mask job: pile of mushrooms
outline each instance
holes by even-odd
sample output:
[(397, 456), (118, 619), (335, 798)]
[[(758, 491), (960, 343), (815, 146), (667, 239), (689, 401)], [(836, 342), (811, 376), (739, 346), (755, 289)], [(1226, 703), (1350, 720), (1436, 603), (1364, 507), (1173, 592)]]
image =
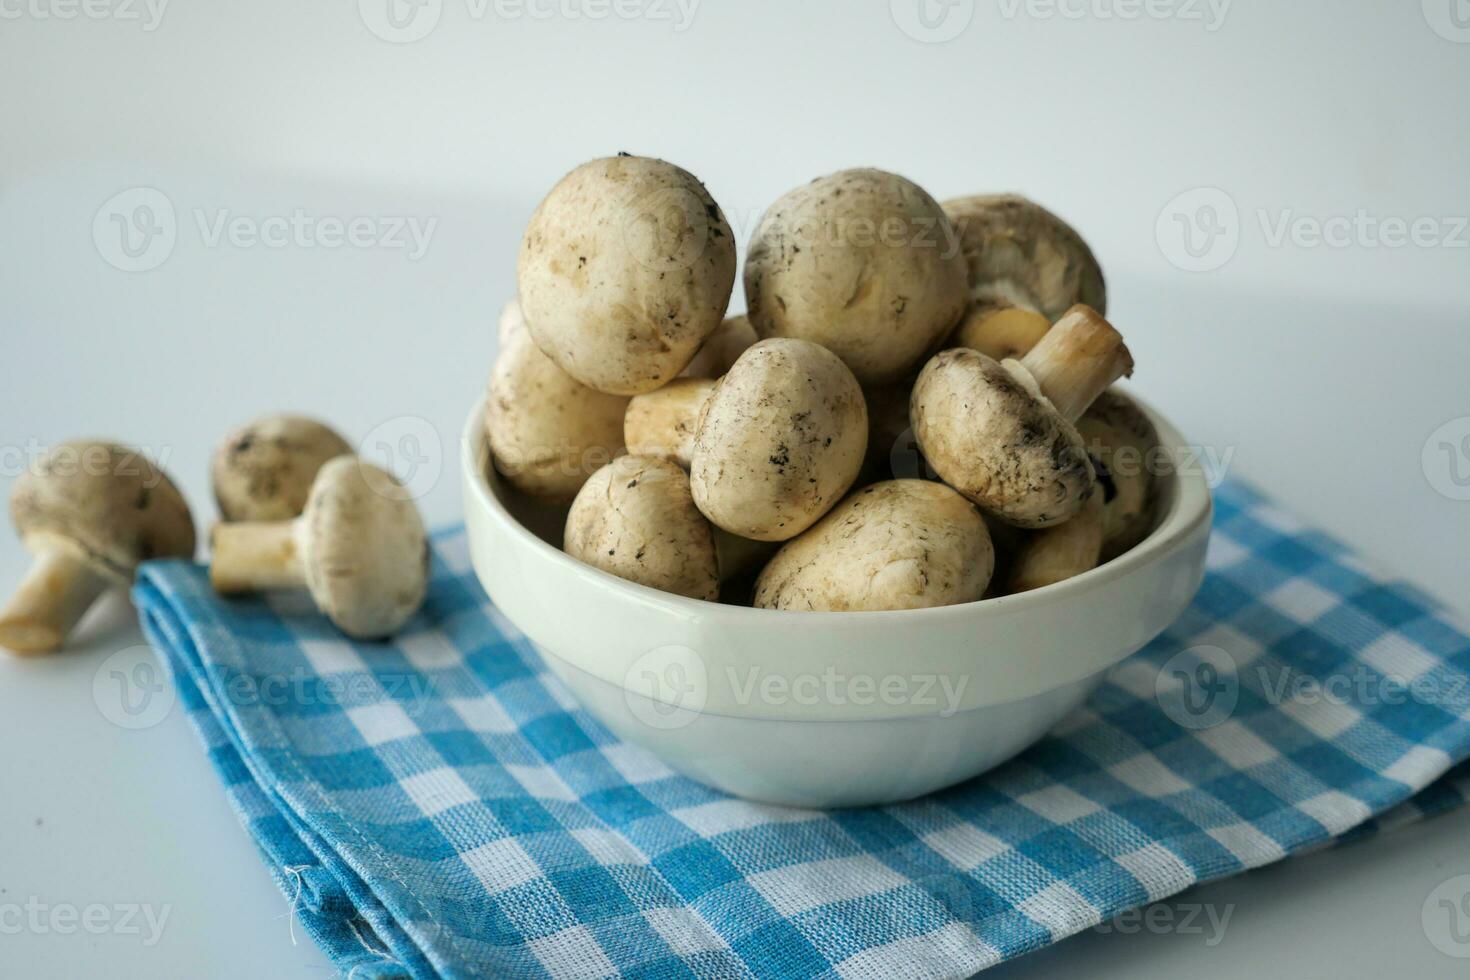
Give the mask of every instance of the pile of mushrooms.
[(504, 309), (484, 421), (492, 466), (514, 492), (564, 513), (563, 549), (587, 564), (642, 585), (687, 597), (788, 610), (845, 611), (907, 609), (958, 604), (1044, 587), (1081, 574), (1126, 551), (1148, 534), (1158, 439), (1146, 417), (1113, 383), (1132, 374), (1134, 358), (1107, 318), (1104, 276), (1084, 240), (1060, 218), (1018, 195), (972, 196), (941, 203), (904, 177), (874, 169), (847, 170), (806, 183), (770, 205), (750, 241), (742, 277), (748, 314), (727, 316), (737, 265), (735, 239), (721, 209), (694, 175), (662, 160), (621, 155), (587, 162), (562, 179), (539, 205), (524, 234), (517, 267), (518, 294)]
[[(622, 154), (585, 163), (560, 180), (535, 211), (519, 248), (516, 295), (502, 309), (483, 423), (492, 465), (507, 485), (563, 524), (563, 549), (585, 563), (644, 586), (692, 598), (790, 610), (852, 611), (910, 609), (978, 601), (1056, 584), (1118, 557), (1147, 537), (1161, 451), (1149, 417), (1113, 384), (1134, 371), (1129, 347), (1107, 318), (1103, 272), (1083, 238), (1056, 215), (1017, 195), (981, 195), (938, 202), (911, 180), (873, 168), (842, 171), (804, 184), (773, 203), (753, 231), (742, 276), (748, 314), (727, 315), (738, 266), (733, 232), (718, 204), (693, 174), (662, 160)], [(357, 457), (340, 434), (312, 419), (283, 415), (256, 420), (227, 436), (210, 469), (221, 522), (212, 530), (210, 580), (220, 595), (299, 588), (343, 634), (372, 640), (401, 631), (424, 603), (429, 579), (427, 535), (412, 496), (387, 472)], [(59, 648), (104, 590), (129, 584), (142, 560), (193, 557), (195, 525), (182, 494), (156, 465), (118, 443), (83, 441), (59, 445), (14, 484), (11, 518), (35, 563), (0, 614), (0, 645), (26, 654)]]
[[(328, 620), (347, 635), (362, 639), (384, 638), (402, 629), (424, 602), (428, 583), (428, 538), (415, 503), (393, 475), (353, 454), (350, 444), (329, 426), (301, 416), (279, 415), (260, 419), (232, 431), (214, 452), (209, 474), (221, 519), (211, 533), (210, 581), (221, 596), (277, 589), (305, 589)], [(163, 471), (137, 451), (113, 442), (75, 441), (54, 447), (16, 481), (11, 496), (12, 522), (34, 559), (30, 571), (0, 612), (0, 646), (23, 655), (59, 650), (103, 592), (131, 584), (140, 562), (153, 559), (192, 559), (196, 548), (194, 519), (182, 493)]]

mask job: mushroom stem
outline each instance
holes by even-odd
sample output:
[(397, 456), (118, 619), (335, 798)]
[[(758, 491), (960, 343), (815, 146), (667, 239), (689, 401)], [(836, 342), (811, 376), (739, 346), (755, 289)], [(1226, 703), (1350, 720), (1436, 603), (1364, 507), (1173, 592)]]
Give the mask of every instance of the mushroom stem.
[(11, 599), (0, 612), (0, 645), (20, 654), (44, 653), (59, 649), (85, 613), (114, 581), (62, 548), (53, 548), (39, 553)]
[(1067, 421), (1075, 423), (1098, 396), (1115, 381), (1132, 374), (1133, 359), (1121, 335), (1106, 319), (1089, 307), (1080, 304), (1073, 307), (1046, 332), (1019, 364), (1029, 372), (1041, 391)]
[(1052, 327), (1050, 321), (1036, 311), (1002, 301), (986, 301), (972, 306), (949, 340), (949, 345), (971, 348), (997, 361), (1024, 357)]
[(714, 390), (716, 381), (708, 379), (680, 378), (654, 391), (636, 396), (629, 401), (624, 418), (624, 440), (630, 454), (652, 456), (672, 460), (686, 470), (690, 467), (694, 441), (701, 409)]
[(1097, 566), (1100, 560), (1104, 529), (1102, 491), (1095, 491), (1078, 515), (1061, 524), (1032, 534), (1021, 545), (1016, 553), (1008, 575), (1007, 594), (1024, 592), (1060, 582), (1076, 576)]
[(237, 522), (216, 524), (211, 534), (210, 580), (217, 594), (229, 594), (301, 586), (306, 580), (297, 539), (298, 521), (278, 522)]

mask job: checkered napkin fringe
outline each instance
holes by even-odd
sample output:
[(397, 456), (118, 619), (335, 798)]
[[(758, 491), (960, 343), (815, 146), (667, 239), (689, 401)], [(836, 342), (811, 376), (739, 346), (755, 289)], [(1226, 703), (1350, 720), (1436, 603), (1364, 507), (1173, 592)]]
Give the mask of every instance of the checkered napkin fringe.
[(347, 643), (296, 597), (219, 602), (199, 567), (177, 562), (147, 565), (135, 592), (145, 623), (238, 810), (303, 924), (345, 974), (355, 977), (960, 977), (1041, 947), (1144, 903), (1314, 847), (1461, 805), (1470, 789), (1470, 728), (1470, 636), (1413, 588), (1382, 580), (1329, 538), (1303, 527), (1237, 482), (1220, 488), (1207, 578), (1192, 608), (1147, 650), (1124, 664), (1060, 730), (1000, 770), (922, 800), (882, 808), (813, 812), (744, 803), (674, 774), (646, 752), (618, 740), (574, 704), (521, 635), (492, 608), (472, 575), (461, 530), (436, 535), (431, 597), (419, 618), (392, 644)]

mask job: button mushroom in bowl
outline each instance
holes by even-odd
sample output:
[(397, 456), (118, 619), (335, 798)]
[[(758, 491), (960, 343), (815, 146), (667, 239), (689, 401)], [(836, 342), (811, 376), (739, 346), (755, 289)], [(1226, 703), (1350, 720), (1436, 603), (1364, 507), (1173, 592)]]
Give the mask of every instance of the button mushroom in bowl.
[(784, 541), (804, 531), (840, 500), (856, 478), (865, 457), (868, 425), (865, 401), (857, 381), (841, 360), (824, 347), (802, 340), (780, 338), (761, 341), (745, 351), (703, 402), (691, 454), (691, 485), (696, 505), (714, 524), (734, 534), (759, 541)]
[(58, 444), (15, 481), (11, 496), (11, 518), (21, 540), (33, 556), (32, 567), (0, 614), (0, 645), (21, 654), (46, 653), (60, 648), (89, 608), (105, 590), (130, 584), (139, 563), (153, 558), (192, 558), (196, 544), (194, 522), (184, 498), (162, 470), (136, 451), (115, 443), (83, 440)]
[(563, 178), (539, 205), (523, 236), (517, 271), (519, 302), (526, 326), (540, 348), (563, 370), (585, 385), (610, 394), (631, 395), (655, 389), (678, 375), (722, 322), (734, 282), (737, 252), (728, 222), (707, 190), (692, 174), (662, 160), (624, 155), (587, 162)]
[(920, 450), (940, 477), (990, 514), (1015, 526), (1036, 529), (1062, 523), (1077, 514), (1096, 487), (1096, 476), (1075, 423), (1093, 401), (1112, 382), (1132, 372), (1132, 357), (1118, 332), (1094, 310), (1079, 306), (1070, 311), (1020, 360), (997, 362), (973, 349), (955, 348), (939, 353), (922, 370), (911, 396), (910, 414)]
[(934, 607), (977, 601), (984, 595), (994, 569), (995, 555), (986, 524), (974, 505), (949, 487), (930, 481), (909, 479), (878, 482), (851, 495), (808, 531), (784, 545), (763, 570), (755, 586), (754, 605), (761, 608), (815, 611), (869, 611)]
[(1018, 194), (964, 196), (946, 201), (942, 207), (954, 226), (967, 262), (971, 304), (948, 344), (976, 349), (998, 361), (1023, 356), (1058, 318), (1075, 305), (1086, 305), (1106, 315), (1107, 294), (1103, 273), (1090, 247), (1070, 225), (1046, 209)]
[(854, 169), (822, 177), (784, 195), (765, 212), (752, 239), (745, 267), (744, 280), (750, 323), (761, 338), (784, 337), (807, 340), (828, 348), (844, 361), (863, 385), (888, 384), (910, 373), (956, 325), (966, 307), (966, 265), (950, 223), (939, 204), (918, 185), (897, 175), (874, 169)]

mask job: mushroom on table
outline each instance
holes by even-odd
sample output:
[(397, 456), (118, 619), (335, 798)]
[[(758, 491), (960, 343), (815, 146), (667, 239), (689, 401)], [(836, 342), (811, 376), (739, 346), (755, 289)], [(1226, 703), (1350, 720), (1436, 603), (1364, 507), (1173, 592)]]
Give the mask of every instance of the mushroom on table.
[(423, 604), (428, 584), (428, 540), (418, 509), (404, 488), (388, 472), (355, 456), (338, 456), (320, 469), (301, 517), (289, 521), (220, 523), (212, 530), (210, 578), (215, 591), (223, 595), (306, 586), (319, 609), (346, 635), (364, 639), (379, 639), (398, 631)]
[(215, 451), (211, 466), (212, 487), (222, 518), (228, 521), (268, 521), (289, 519), (300, 515), (317, 472), (329, 459), (352, 452), (352, 447), (334, 429), (313, 419), (291, 415), (276, 415), (253, 421), (231, 432)]
[(17, 479), (11, 494), (11, 518), (34, 563), (0, 614), (0, 645), (19, 653), (41, 653), (59, 649), (85, 613), (105, 590), (131, 583), (138, 563), (153, 558), (191, 558), (196, 546), (195, 529), (188, 505), (173, 483), (158, 467), (134, 450), (111, 442), (73, 441), (56, 446)]
[(1118, 332), (1096, 311), (1080, 305), (1067, 313), (1022, 360), (996, 361), (972, 349), (957, 348), (941, 352), (926, 365), (914, 387), (910, 410), (916, 438), (926, 459), (940, 477), (994, 517), (1023, 528), (1044, 528), (1075, 517), (1096, 487), (1095, 473), (1075, 423), (1097, 396), (1118, 378), (1132, 373), (1132, 357)]

